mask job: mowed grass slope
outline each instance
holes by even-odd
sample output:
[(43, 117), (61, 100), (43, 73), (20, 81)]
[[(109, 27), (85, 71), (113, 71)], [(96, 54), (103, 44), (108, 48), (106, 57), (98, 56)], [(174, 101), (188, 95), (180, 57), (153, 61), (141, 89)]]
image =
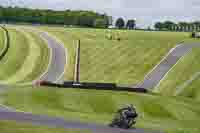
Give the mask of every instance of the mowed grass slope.
[(200, 89), (199, 91), (200, 83), (200, 77), (198, 76), (199, 77), (192, 81), (191, 84), (190, 84), (178, 93), (177, 94), (177, 95), (186, 97), (190, 98), (194, 100), (200, 101)]
[(15, 83), (19, 83), (30, 82), (34, 80), (40, 76), (46, 70), (49, 63), (49, 51), (48, 47), (45, 43), (39, 36), (34, 33), (33, 33), (26, 31), (22, 31), (16, 30), (12, 28), (9, 28), (10, 42), (10, 47), (7, 54), (6, 55), (0, 62), (0, 81), (6, 83), (14, 84)]
[[(0, 121), (0, 129), (2, 133), (40, 133), (38, 132), (45, 133), (86, 133), (86, 130), (85, 132), (83, 131), (81, 132), (77, 130), (69, 130), (68, 128), (68, 130), (60, 128), (51, 128), (44, 126), (35, 126), (30, 124), (24, 123), (20, 123), (12, 121)], [(87, 133), (89, 133), (88, 131)]]
[[(199, 125), (200, 119), (200, 105), (199, 101), (195, 101), (187, 98), (181, 97), (159, 96), (160, 95), (148, 94), (150, 95), (123, 92), (101, 91), (82, 90), (49, 88), (43, 87), (32, 87), (26, 86), (24, 87), (12, 87), (6, 92), (0, 94), (0, 103), (17, 109), (22, 111), (60, 117), (69, 120), (78, 120), (93, 123), (101, 123), (108, 124), (111, 120), (116, 110), (121, 106), (128, 103), (131, 103), (135, 105), (139, 114), (136, 127), (143, 128), (165, 131), (169, 133), (199, 133), (200, 129)], [(109, 33), (107, 30), (95, 29), (82, 29), (76, 28), (72, 29), (68, 28), (55, 28), (41, 27), (41, 29), (47, 31), (58, 39), (63, 42), (68, 50), (68, 65), (66, 69), (65, 78), (69, 80), (73, 80), (73, 76), (75, 59), (75, 48), (74, 41), (81, 39), (81, 81), (113, 82), (125, 84), (131, 84), (136, 83), (143, 79), (146, 74), (165, 56), (167, 52), (179, 42), (189, 38), (189, 33), (155, 32), (131, 31), (125, 31), (113, 30), (111, 34), (116, 37), (121, 37), (122, 41), (112, 40), (108, 40), (105, 36)], [(199, 49), (195, 49), (193, 53), (188, 55), (178, 63), (184, 62), (177, 70), (180, 69), (184, 73), (188, 67), (188, 63), (191, 66), (193, 60), (198, 57)], [(198, 68), (198, 62), (194, 64), (194, 72), (196, 72)], [(190, 77), (189, 71), (185, 78)], [(176, 74), (173, 74), (171, 79), (175, 78)], [(33, 40), (26, 36), (29, 41)], [(181, 74), (177, 74), (181, 77)]]
[(108, 124), (111, 120), (113, 116), (115, 111), (120, 107), (128, 103), (131, 103), (135, 105), (139, 114), (136, 127), (152, 129), (157, 130), (168, 131), (171, 133), (186, 133), (184, 132), (193, 133), (198, 133), (200, 130), (199, 126), (200, 118), (200, 103), (188, 99), (180, 98), (150, 95), (121, 92), (99, 91), (66, 89), (46, 88), (19, 87), (15, 87), (0, 96), (1, 104), (16, 108), (16, 109), (34, 113), (60, 117), (69, 120), (79, 120), (84, 121), (92, 123), (101, 123)]
[(29, 48), (27, 39), (25, 38), (21, 32), (17, 32), (17, 31), (13, 29), (9, 29), (10, 41), (10, 47), (6, 55), (0, 62), (0, 78), (1, 82), (3, 80), (9, 79), (8, 78), (17, 72), (17, 70), (21, 68), (23, 64), (23, 63), (27, 56), (29, 52)]
[[(115, 82), (119, 84), (135, 84), (142, 80), (147, 73), (166, 55), (169, 50), (177, 44), (177, 43), (189, 38), (189, 33), (160, 32), (151, 32), (137, 31), (109, 30), (98, 29), (64, 28), (57, 28), (42, 27), (41, 29), (45, 30), (55, 36), (63, 42), (69, 51), (68, 55), (69, 55), (68, 67), (66, 69), (66, 79), (72, 80), (74, 75), (73, 74), (74, 70), (76, 41), (79, 39), (81, 40), (81, 62), (80, 75), (81, 81), (106, 82)], [(115, 38), (120, 37), (122, 41), (113, 40), (109, 40), (106, 36), (110, 34)]]
[[(48, 48), (48, 44), (42, 39), (40, 37), (37, 33), (26, 30), (27, 31), (24, 31), (25, 36), (29, 39), (29, 43), (31, 52), (30, 53), (26, 60), (27, 60), (25, 64), (24, 62), (24, 69), (26, 69), (26, 73), (22, 72), (24, 74), (24, 78), (23, 78), (22, 82), (29, 82), (35, 80), (35, 79), (40, 77), (48, 68), (48, 66), (50, 62), (50, 49)], [(20, 75), (22, 75), (21, 73)]]

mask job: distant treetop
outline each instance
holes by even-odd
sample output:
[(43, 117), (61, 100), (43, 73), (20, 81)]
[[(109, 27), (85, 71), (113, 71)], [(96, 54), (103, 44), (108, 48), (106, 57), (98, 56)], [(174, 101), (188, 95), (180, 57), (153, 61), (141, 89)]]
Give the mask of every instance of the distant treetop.
[(103, 27), (108, 27), (110, 23), (111, 17), (106, 15), (107, 14), (101, 14), (96, 12), (90, 11), (83, 11), (79, 10), (75, 11), (69, 10), (61, 11), (47, 10), (37, 9), (33, 9), (14, 7), (0, 7), (0, 22), (11, 23), (18, 23), (16, 22), (24, 23), (43, 24), (54, 24), (71, 25), (75, 25), (87, 27), (96, 27), (94, 26)]

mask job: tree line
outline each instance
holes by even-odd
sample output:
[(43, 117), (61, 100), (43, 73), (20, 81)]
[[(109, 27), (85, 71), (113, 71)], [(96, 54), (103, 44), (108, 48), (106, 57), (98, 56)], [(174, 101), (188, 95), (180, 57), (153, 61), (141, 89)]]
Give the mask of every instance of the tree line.
[(69, 10), (61, 11), (47, 10), (37, 9), (33, 9), (14, 7), (0, 7), (0, 22), (9, 23), (15, 23), (19, 22), (24, 23), (43, 24), (55, 24), (70, 25), (74, 25), (86, 27), (106, 28), (111, 24), (112, 24), (112, 19), (111, 17), (106, 15), (107, 14), (102, 14), (91, 11), (73, 11)]
[[(52, 24), (65, 25), (69, 25), (85, 27), (104, 28), (108, 28), (112, 23), (112, 17), (107, 15), (108, 14), (101, 14), (96, 12), (90, 11), (72, 10), (58, 11), (43, 9), (32, 9), (16, 7), (4, 7), (0, 6), (0, 23), (22, 23), (43, 24)], [(200, 31), (200, 23), (199, 21), (193, 22), (181, 22), (177, 23), (170, 21), (166, 21), (164, 22), (156, 22), (154, 26), (156, 30), (160, 30), (179, 31)], [(115, 23), (115, 27), (119, 29), (135, 29), (136, 27), (136, 22), (134, 19), (130, 19), (126, 22), (123, 18), (118, 18)]]
[(177, 31), (200, 31), (200, 22), (197, 21), (193, 22), (188, 23), (190, 22), (180, 22), (176, 23), (171, 21), (166, 21), (164, 22), (156, 22), (154, 26), (155, 29), (158, 30), (162, 30)]

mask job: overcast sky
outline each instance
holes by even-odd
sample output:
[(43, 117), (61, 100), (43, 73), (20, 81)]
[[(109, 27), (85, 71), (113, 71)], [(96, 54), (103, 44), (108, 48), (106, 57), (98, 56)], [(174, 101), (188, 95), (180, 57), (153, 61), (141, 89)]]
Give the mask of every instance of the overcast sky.
[(14, 5), (26, 7), (39, 8), (49, 8), (57, 10), (73, 9), (94, 10), (100, 12), (104, 12), (114, 17), (115, 18), (119, 17), (123, 17), (127, 19), (130, 18), (136, 18), (137, 20), (137, 24), (140, 26), (147, 26), (152, 24), (156, 21), (164, 20), (169, 19), (175, 21), (187, 21), (200, 20), (200, 0), (0, 0), (0, 4), (3, 5), (7, 5), (11, 3)]

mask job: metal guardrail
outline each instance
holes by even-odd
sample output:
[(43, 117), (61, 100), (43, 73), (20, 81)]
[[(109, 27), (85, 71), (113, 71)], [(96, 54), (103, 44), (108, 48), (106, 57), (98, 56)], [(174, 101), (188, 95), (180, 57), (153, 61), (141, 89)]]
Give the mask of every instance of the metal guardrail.
[(71, 88), (82, 89), (93, 90), (97, 90), (101, 91), (99, 90), (115, 91), (121, 91), (132, 92), (147, 93), (147, 89), (143, 88), (128, 87), (124, 86), (117, 86), (117, 84), (113, 83), (102, 83), (86, 82), (82, 82), (78, 83), (71, 81), (67, 81), (69, 82), (65, 82), (62, 84), (57, 84), (49, 82), (41, 82), (40, 85), (43, 86), (53, 87), (64, 88)]

